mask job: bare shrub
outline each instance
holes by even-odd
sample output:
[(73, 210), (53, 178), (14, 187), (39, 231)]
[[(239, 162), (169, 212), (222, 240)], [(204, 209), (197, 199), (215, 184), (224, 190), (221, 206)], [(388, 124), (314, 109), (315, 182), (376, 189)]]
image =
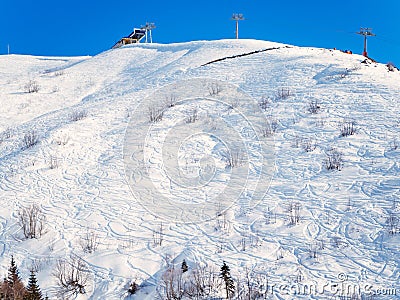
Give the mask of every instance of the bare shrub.
[(157, 105), (153, 105), (149, 107), (149, 121), (153, 123), (159, 122), (161, 121), (163, 117), (164, 109), (160, 107), (155, 106)]
[(329, 150), (328, 150), (326, 159), (325, 159), (324, 163), (327, 170), (341, 170), (343, 166), (343, 157), (341, 152), (334, 148), (333, 148)]
[(156, 246), (161, 246), (164, 239), (163, 224), (161, 223), (159, 227), (155, 230), (153, 232), (153, 245)]
[(396, 138), (393, 138), (389, 143), (389, 149), (390, 151), (394, 151), (398, 149), (399, 147), (399, 143)]
[(263, 124), (260, 129), (260, 133), (262, 137), (269, 137), (276, 133), (278, 126), (278, 122), (276, 119), (272, 119)]
[(13, 130), (14, 132), (13, 128), (9, 127), (8, 127), (2, 132), (1, 137), (0, 139), (2, 140), (11, 138), (13, 135)]
[(49, 168), (51, 169), (55, 169), (59, 167), (59, 159), (55, 156), (51, 155), (49, 158)]
[(214, 229), (216, 231), (222, 230), (227, 231), (231, 230), (230, 229), (230, 223), (228, 219), (227, 218), (227, 211), (224, 211), (222, 207), (218, 203), (218, 208), (216, 213), (215, 215), (215, 219), (216, 223)]
[(278, 90), (276, 93), (276, 99), (279, 100), (284, 100), (288, 98), (293, 95), (292, 91), (288, 88), (285, 88), (283, 87), (279, 89)]
[(291, 147), (298, 148), (301, 146), (302, 139), (296, 134), (294, 137), (291, 145), (293, 146)]
[(37, 204), (33, 204), (28, 207), (21, 208), (18, 213), (19, 224), (22, 230), (25, 237), (31, 239), (36, 238), (40, 238), (44, 233), (44, 231), (46, 220), (45, 214)]
[(226, 166), (230, 168), (232, 168), (240, 166), (245, 162), (245, 158), (244, 154), (242, 150), (238, 148), (234, 148), (230, 151), (228, 151), (223, 153), (223, 157), (226, 163)]
[(343, 78), (341, 79), (346, 78), (350, 73), (350, 71), (347, 67), (346, 69), (339, 72), (340, 78)]
[(276, 259), (277, 260), (283, 259), (284, 257), (284, 250), (280, 245), (279, 247), (276, 251), (275, 253)]
[(317, 244), (316, 243), (312, 243), (308, 245), (308, 248), (309, 258), (316, 259), (318, 258), (319, 252), (319, 248)]
[(264, 212), (265, 224), (275, 224), (276, 222), (276, 213), (273, 212), (269, 209), (271, 208), (266, 208), (268, 209)]
[(28, 93), (36, 93), (40, 90), (40, 86), (39, 85), (36, 81), (32, 80), (30, 80), (24, 87), (25, 91)]
[(204, 124), (209, 125), (207, 126), (208, 130), (213, 131), (217, 130), (219, 124), (215, 117), (210, 114), (209, 115), (208, 111), (204, 119)]
[(394, 213), (391, 212), (387, 214), (386, 219), (386, 224), (385, 224), (389, 234), (393, 235), (399, 233), (400, 231), (400, 218)]
[(349, 120), (345, 120), (341, 122), (339, 126), (340, 134), (342, 137), (351, 136), (349, 135), (354, 135), (356, 131), (355, 126), (355, 121)]
[(177, 100), (175, 95), (171, 94), (171, 95), (165, 97), (165, 106), (168, 108), (174, 107), (176, 104)]
[(86, 264), (81, 258), (76, 256), (73, 256), (69, 259), (58, 260), (53, 275), (56, 277), (58, 286), (58, 295), (64, 298), (86, 293), (86, 288), (88, 284), (89, 280), (89, 272), (88, 268)]
[(60, 92), (58, 91), (60, 90), (58, 86), (53, 86), (52, 91), (54, 93)]
[(317, 114), (321, 108), (320, 104), (318, 100), (311, 100), (308, 106), (308, 111), (312, 114)]
[(176, 269), (172, 266), (166, 270), (163, 274), (161, 278), (162, 293), (163, 299), (170, 300), (178, 300), (183, 299), (185, 292), (185, 287), (182, 270)]
[(43, 270), (52, 263), (52, 259), (50, 257), (46, 256), (46, 257), (34, 259), (31, 259), (31, 267), (30, 269), (37, 273), (41, 272)]
[(229, 104), (229, 109), (233, 109), (239, 106), (240, 100), (237, 98), (235, 98), (231, 100)]
[(288, 218), (288, 224), (292, 226), (300, 223), (300, 216), (301, 204), (298, 202), (290, 202), (287, 207), (286, 211)]
[(190, 299), (212, 299), (211, 296), (218, 294), (219, 291), (222, 285), (221, 279), (219, 278), (219, 274), (212, 268), (205, 265), (197, 266), (194, 270), (190, 272), (186, 287), (185, 288), (185, 295)]
[(236, 282), (236, 286), (237, 294), (234, 299), (240, 300), (244, 300), (267, 299), (268, 288), (267, 290), (264, 285), (269, 283), (266, 280), (265, 275), (257, 273), (253, 270), (249, 270), (246, 266), (243, 271), (239, 273)]
[(54, 76), (56, 76), (56, 77), (64, 75), (64, 70), (58, 70), (54, 72)]
[(94, 253), (97, 249), (99, 245), (99, 237), (94, 231), (90, 231), (88, 230), (85, 235), (81, 238), (79, 243), (82, 249), (85, 253)]
[(186, 119), (186, 123), (195, 123), (198, 119), (198, 111), (197, 109), (193, 109), (189, 116)]
[(25, 134), (22, 141), (23, 147), (25, 149), (31, 148), (39, 142), (39, 138), (38, 136), (34, 130), (32, 130), (26, 133)]
[(87, 117), (88, 114), (86, 110), (82, 109), (80, 110), (76, 109), (78, 110), (74, 110), (70, 115), (70, 120), (75, 122), (83, 119)]
[(315, 120), (315, 124), (317, 127), (322, 128), (325, 126), (326, 120), (323, 118), (319, 118)]
[(316, 144), (314, 140), (310, 139), (303, 139), (301, 145), (302, 143), (302, 148), (307, 152), (311, 152), (315, 150), (316, 148)]
[(263, 96), (259, 102), (259, 105), (261, 109), (266, 110), (271, 107), (271, 104), (272, 102), (270, 98), (264, 96), (264, 98)]
[(332, 246), (333, 247), (338, 249), (345, 248), (348, 246), (346, 241), (342, 238), (338, 236), (333, 236), (335, 237), (332, 237), (330, 242)]
[(209, 94), (211, 96), (218, 95), (222, 90), (221, 86), (217, 83), (213, 83), (208, 86)]
[(68, 143), (69, 139), (69, 135), (67, 134), (61, 134), (57, 136), (54, 141), (55, 141), (56, 144), (60, 146), (64, 146)]

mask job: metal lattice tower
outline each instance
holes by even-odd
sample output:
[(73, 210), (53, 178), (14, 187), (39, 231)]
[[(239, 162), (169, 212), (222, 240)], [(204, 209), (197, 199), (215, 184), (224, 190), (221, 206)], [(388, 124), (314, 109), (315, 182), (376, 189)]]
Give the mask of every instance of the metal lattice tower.
[(239, 37), (239, 21), (245, 20), (243, 16), (243, 14), (233, 14), (231, 20), (237, 21), (236, 22), (236, 39), (240, 38)]
[(360, 28), (360, 31), (356, 33), (364, 36), (364, 45), (363, 56), (368, 57), (367, 46), (367, 37), (370, 36), (376, 36), (376, 35), (372, 33), (372, 28)]
[(152, 23), (146, 22), (146, 25), (142, 26), (141, 25), (141, 29), (144, 29), (146, 34), (145, 37), (145, 41), (147, 44), (148, 40), (148, 33), (149, 31), (150, 43), (152, 43), (152, 29), (155, 29), (156, 27), (154, 23)]

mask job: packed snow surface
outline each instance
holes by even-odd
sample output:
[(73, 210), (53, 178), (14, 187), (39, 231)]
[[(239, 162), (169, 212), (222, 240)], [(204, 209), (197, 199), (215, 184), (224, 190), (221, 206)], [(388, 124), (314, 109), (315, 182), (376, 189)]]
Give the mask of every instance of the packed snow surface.
[[(168, 264), (179, 266), (185, 258), (190, 268), (207, 263), (218, 271), (224, 260), (229, 265), (234, 278), (242, 275), (245, 268), (251, 269), (281, 288), (270, 294), (268, 299), (333, 299), (334, 291), (324, 294), (294, 296), (281, 286), (302, 282), (316, 285), (321, 289), (325, 283), (344, 282), (371, 286), (370, 290), (400, 289), (400, 161), (400, 119), (399, 115), (400, 71), (389, 72), (385, 65), (372, 62), (359, 55), (350, 55), (335, 50), (297, 47), (257, 40), (222, 40), (169, 44), (138, 44), (104, 52), (94, 57), (40, 57), (16, 55), (0, 55), (0, 275), (6, 275), (11, 255), (15, 256), (23, 281), (27, 282), (30, 267), (36, 266), (40, 287), (52, 299), (57, 299), (57, 282), (53, 274), (57, 260), (80, 256), (91, 273), (85, 294), (73, 296), (77, 299), (125, 299), (128, 286), (135, 279), (143, 288), (131, 299), (156, 299), (160, 289), (160, 279)], [(146, 148), (143, 160), (138, 166), (137, 176), (149, 176), (159, 193), (167, 198), (176, 197), (187, 207), (205, 200), (213, 212), (218, 210), (217, 195), (223, 194), (235, 169), (244, 177), (260, 174), (261, 165), (254, 161), (264, 154), (256, 144), (251, 144), (252, 134), (246, 135), (246, 124), (235, 119), (242, 104), (250, 120), (253, 111), (261, 109), (268, 124), (273, 128), (266, 138), (273, 148), (273, 162), (269, 178), (257, 177), (265, 186), (265, 195), (256, 200), (247, 189), (228, 200), (231, 205), (222, 207), (220, 212), (203, 219), (201, 210), (193, 209), (194, 222), (184, 218), (171, 220), (149, 208), (137, 197), (131, 183), (141, 179), (127, 177), (124, 156), (125, 135), (148, 119), (149, 99), (154, 92), (177, 82), (187, 82), (189, 94), (195, 80), (204, 82), (203, 99), (196, 102), (184, 101), (168, 108), (161, 119), (152, 125), (153, 134), (145, 140), (132, 140), (134, 149)], [(201, 192), (191, 188), (190, 197), (185, 197), (186, 188), (165, 180), (164, 166), (174, 154), (170, 149), (176, 149), (177, 160), (187, 176), (194, 178), (206, 169), (213, 177), (203, 177)], [(246, 136), (248, 165), (228, 167), (223, 147), (224, 125), (240, 132), (239, 139)], [(45, 233), (39, 239), (24, 239), (17, 213), (33, 203), (39, 205), (46, 217)], [(227, 108), (212, 100), (234, 93), (233, 86), (252, 99)], [(334, 147), (341, 155), (341, 170), (327, 170), (326, 162)], [(94, 252), (83, 247), (88, 236), (95, 236), (98, 244)], [(180, 89), (159, 100), (160, 104), (181, 99)], [(24, 137), (33, 131), (39, 141), (31, 147), (25, 147)], [(180, 134), (195, 127), (204, 132), (184, 140)], [(175, 116), (196, 111), (195, 121), (180, 119), (178, 126)], [(341, 137), (341, 127), (353, 125), (356, 133)], [(177, 141), (177, 148), (167, 148), (163, 157), (161, 150), (170, 141)], [(29, 86), (37, 86), (38, 92), (27, 93)], [(242, 184), (240, 180), (233, 183), (236, 188)], [(143, 119), (136, 118), (141, 108)], [(231, 58), (207, 64), (225, 57)], [(157, 201), (161, 212), (163, 204)]]

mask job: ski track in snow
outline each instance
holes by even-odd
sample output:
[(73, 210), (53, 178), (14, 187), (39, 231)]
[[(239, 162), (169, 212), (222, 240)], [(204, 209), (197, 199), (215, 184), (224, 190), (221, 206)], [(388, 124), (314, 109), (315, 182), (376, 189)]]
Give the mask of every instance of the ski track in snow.
[[(43, 290), (51, 296), (55, 291), (52, 269), (57, 259), (76, 254), (83, 258), (92, 272), (91, 282), (86, 294), (75, 299), (123, 299), (131, 279), (136, 276), (148, 286), (135, 299), (154, 299), (156, 283), (165, 269), (164, 258), (167, 253), (177, 265), (184, 258), (191, 264), (203, 261), (220, 266), (223, 260), (228, 262), (234, 274), (246, 266), (265, 266), (271, 282), (286, 283), (300, 268), (308, 281), (323, 283), (327, 280), (335, 280), (338, 273), (345, 272), (352, 281), (362, 280), (380, 287), (396, 287), (399, 281), (399, 235), (389, 235), (385, 227), (385, 213), (394, 210), (398, 213), (400, 152), (389, 145), (399, 139), (398, 97), (400, 72), (389, 73), (382, 64), (363, 65), (361, 56), (320, 49), (293, 47), (258, 53), (201, 66), (213, 60), (276, 46), (281, 44), (249, 40), (237, 41), (226, 40), (165, 45), (136, 45), (108, 51), (91, 58), (38, 58), (27, 56), (0, 56), (1, 131), (12, 130), (9, 139), (3, 135), (0, 144), (0, 267), (5, 275), (11, 253), (16, 258), (25, 281), (33, 258), (41, 262), (39, 282)], [(263, 97), (271, 98), (267, 114), (277, 121), (275, 171), (268, 194), (256, 208), (250, 208), (242, 198), (232, 206), (224, 228), (217, 228), (221, 218), (197, 224), (166, 223), (151, 214), (133, 198), (125, 178), (123, 155), (123, 140), (130, 112), (156, 88), (175, 81), (203, 77), (224, 80), (237, 85), (258, 101)], [(18, 224), (17, 210), (33, 202), (38, 203), (47, 215), (47, 233), (39, 240), (23, 240)], [(327, 171), (324, 167), (325, 154), (333, 146), (343, 153), (344, 165), (342, 171)], [(82, 252), (80, 240), (89, 229), (99, 236), (99, 250), (90, 254)], [(301, 205), (299, 225), (289, 226), (286, 208), (293, 200)], [(32, 148), (21, 150), (22, 136), (32, 128), (40, 135), (40, 142)], [(346, 118), (355, 121), (357, 133), (348, 137), (339, 137), (338, 125)], [(30, 78), (36, 80), (41, 87), (38, 93), (26, 94), (23, 87)], [(162, 246), (153, 246), (153, 232), (163, 223), (164, 239)], [(317, 115), (306, 111), (310, 100), (318, 100), (322, 109)], [(169, 181), (161, 181), (161, 188), (184, 199)], [(313, 140), (316, 146), (313, 152), (305, 152), (301, 145), (303, 139)], [(289, 88), (293, 95), (285, 99), (277, 99), (276, 94), (280, 88)], [(73, 111), (87, 111), (87, 117), (76, 122), (70, 121)], [(205, 139), (198, 149), (187, 145), (186, 151), (193, 153), (212, 142)], [(161, 169), (163, 162), (155, 156), (151, 160), (152, 167)], [(59, 168), (49, 169), (50, 156), (57, 157)], [(138, 181), (145, 175), (138, 169), (134, 179)], [(273, 220), (267, 225), (265, 214), (269, 210)], [(60, 137), (68, 137), (65, 145), (56, 144)], [(311, 247), (317, 248), (317, 258), (310, 257)], [(290, 299), (288, 295), (276, 294), (274, 299)], [(222, 186), (226, 175), (219, 173)], [(137, 153), (132, 156), (133, 161), (141, 156)], [(161, 151), (154, 146), (154, 153)]]

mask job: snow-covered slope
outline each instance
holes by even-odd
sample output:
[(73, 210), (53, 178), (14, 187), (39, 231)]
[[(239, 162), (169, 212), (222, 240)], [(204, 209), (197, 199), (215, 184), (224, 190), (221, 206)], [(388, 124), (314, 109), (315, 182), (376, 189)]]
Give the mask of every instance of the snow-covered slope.
[[(128, 284), (135, 278), (144, 285), (134, 299), (155, 299), (161, 275), (166, 269), (167, 260), (179, 267), (184, 258), (192, 269), (205, 262), (218, 268), (226, 261), (236, 279), (247, 267), (277, 286), (296, 284), (294, 278), (302, 277), (302, 284), (315, 284), (320, 290), (327, 283), (332, 285), (346, 277), (345, 283), (372, 286), (371, 290), (381, 288), (399, 288), (400, 239), (398, 234), (389, 234), (389, 218), (400, 228), (400, 166), (399, 71), (389, 72), (383, 64), (363, 63), (365, 57), (324, 49), (304, 48), (254, 40), (221, 40), (162, 45), (158, 44), (134, 45), (108, 51), (94, 57), (64, 58), (20, 56), (0, 56), (0, 131), (2, 135), (0, 145), (0, 274), (6, 274), (11, 254), (15, 257), (25, 283), (32, 264), (37, 266), (40, 286), (51, 298), (57, 299), (56, 277), (52, 276), (57, 260), (75, 255), (83, 259), (90, 273), (85, 295), (77, 295), (76, 299), (125, 299)], [(244, 195), (232, 200), (233, 206), (215, 219), (195, 223), (164, 220), (144, 207), (131, 193), (125, 174), (123, 150), (127, 125), (135, 129), (137, 111), (149, 104), (143, 102), (157, 89), (184, 80), (192, 84), (194, 78), (208, 83), (204, 88), (204, 96), (210, 99), (227, 96), (230, 90), (212, 91), (218, 85), (235, 86), (258, 102), (266, 102), (265, 119), (277, 126), (273, 137), (274, 161), (273, 178), (268, 184), (268, 192), (256, 207), (249, 206)], [(183, 148), (184, 159), (199, 152), (209, 152), (218, 170), (214, 187), (219, 193), (228, 183), (230, 169), (223, 166), (223, 156), (218, 160), (217, 142), (209, 137), (212, 128), (215, 136), (223, 135), (219, 124), (210, 126), (209, 113), (225, 118), (234, 112), (199, 102), (197, 126), (206, 128), (207, 136), (189, 142), (171, 134)], [(18, 221), (18, 212), (32, 203), (38, 204), (46, 215), (46, 233), (38, 239), (24, 240)], [(323, 294), (299, 296), (281, 287), (268, 296), (274, 299), (332, 299), (333, 289)], [(324, 163), (332, 147), (342, 153), (343, 165), (342, 170), (327, 170)], [(87, 235), (96, 237), (99, 247), (92, 253), (84, 252), (81, 246)], [(339, 127), (349, 121), (354, 122), (356, 134), (341, 138)], [(38, 144), (25, 149), (23, 143), (25, 134), (33, 131), (38, 135)], [(166, 112), (157, 130), (172, 128), (174, 117)], [(212, 61), (270, 48), (275, 49), (207, 64)], [(158, 156), (151, 156), (148, 162), (161, 168), (165, 162)], [(38, 93), (26, 93), (28, 82), (39, 85)], [(161, 245), (153, 245), (161, 225), (163, 229)], [(319, 105), (318, 113), (309, 112), (310, 102)], [(172, 185), (161, 184), (159, 188), (171, 194)], [(299, 215), (288, 213), (288, 207), (299, 207)], [(162, 140), (152, 144), (154, 153), (163, 144)], [(246, 111), (251, 119), (251, 105), (245, 103)], [(136, 141), (138, 149), (147, 141)], [(82, 120), (71, 120), (83, 113)], [(181, 89), (173, 95), (179, 99)], [(212, 188), (207, 197), (214, 197)]]

